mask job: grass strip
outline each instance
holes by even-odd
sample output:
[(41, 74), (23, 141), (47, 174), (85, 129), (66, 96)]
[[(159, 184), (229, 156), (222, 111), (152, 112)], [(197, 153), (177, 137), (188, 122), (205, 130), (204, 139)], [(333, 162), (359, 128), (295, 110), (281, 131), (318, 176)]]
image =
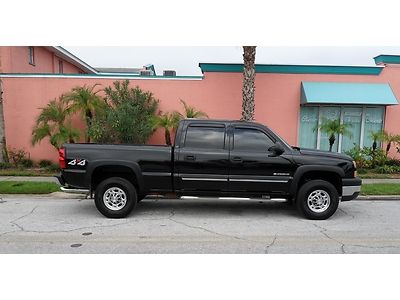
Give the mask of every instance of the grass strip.
[(48, 194), (53, 192), (60, 191), (60, 188), (58, 184), (51, 182), (44, 182), (22, 181), (0, 181), (0, 194)]
[(400, 195), (400, 184), (392, 183), (384, 183), (380, 184), (366, 184), (362, 185), (361, 191), (361, 195)]

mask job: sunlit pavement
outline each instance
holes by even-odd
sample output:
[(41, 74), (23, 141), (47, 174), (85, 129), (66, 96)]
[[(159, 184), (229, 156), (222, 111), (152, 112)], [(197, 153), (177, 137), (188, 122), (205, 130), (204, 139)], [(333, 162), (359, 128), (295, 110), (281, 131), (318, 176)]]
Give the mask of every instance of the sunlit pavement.
[(96, 210), (93, 200), (81, 199), (62, 199), (50, 197), (4, 196), (0, 198), (0, 253), (260, 253), (264, 254), (281, 253), (400, 253), (400, 201), (391, 200), (381, 201), (353, 201), (341, 203), (339, 209), (333, 217), (324, 221), (313, 221), (304, 219), (294, 208), (283, 202), (268, 200), (221, 200), (217, 199), (165, 200), (144, 199), (127, 219), (107, 219)]

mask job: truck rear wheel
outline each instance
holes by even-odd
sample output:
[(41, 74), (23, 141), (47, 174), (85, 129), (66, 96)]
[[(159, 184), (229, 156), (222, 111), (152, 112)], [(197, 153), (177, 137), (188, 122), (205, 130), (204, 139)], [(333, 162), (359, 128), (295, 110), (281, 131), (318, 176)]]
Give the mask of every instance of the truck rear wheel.
[(322, 180), (311, 180), (302, 185), (299, 190), (297, 196), (296, 200), (296, 204), (298, 209), (303, 215), (309, 219), (316, 220), (323, 220), (327, 219), (333, 215), (336, 211), (338, 207), (339, 203), (339, 196), (337, 191), (335, 187), (330, 183), (326, 181)]
[(137, 195), (136, 190), (132, 183), (127, 180), (123, 178), (117, 177), (111, 177), (101, 182), (97, 187), (95, 193), (95, 204), (98, 210), (105, 216), (109, 218), (123, 218), (127, 216), (135, 207), (137, 202)]

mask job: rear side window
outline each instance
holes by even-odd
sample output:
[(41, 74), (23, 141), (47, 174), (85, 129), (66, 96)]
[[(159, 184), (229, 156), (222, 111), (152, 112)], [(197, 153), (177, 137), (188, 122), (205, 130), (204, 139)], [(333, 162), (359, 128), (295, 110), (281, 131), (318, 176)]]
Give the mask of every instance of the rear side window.
[(189, 126), (186, 133), (185, 143), (184, 146), (192, 148), (215, 149), (223, 149), (225, 144), (225, 127), (220, 127), (198, 126)]
[(234, 128), (234, 144), (233, 149), (239, 151), (250, 151), (267, 152), (269, 147), (275, 144), (265, 133), (261, 131), (256, 129), (246, 128)]

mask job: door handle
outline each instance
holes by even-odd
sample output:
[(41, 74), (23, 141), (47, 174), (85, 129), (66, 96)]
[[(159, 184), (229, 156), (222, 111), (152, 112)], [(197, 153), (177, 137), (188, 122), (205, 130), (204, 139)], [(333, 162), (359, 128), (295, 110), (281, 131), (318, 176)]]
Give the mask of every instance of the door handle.
[(194, 155), (186, 155), (185, 158), (185, 160), (189, 160), (193, 161), (197, 159), (196, 158)]
[(242, 163), (243, 161), (241, 157), (233, 157), (232, 160), (233, 162), (238, 163)]

